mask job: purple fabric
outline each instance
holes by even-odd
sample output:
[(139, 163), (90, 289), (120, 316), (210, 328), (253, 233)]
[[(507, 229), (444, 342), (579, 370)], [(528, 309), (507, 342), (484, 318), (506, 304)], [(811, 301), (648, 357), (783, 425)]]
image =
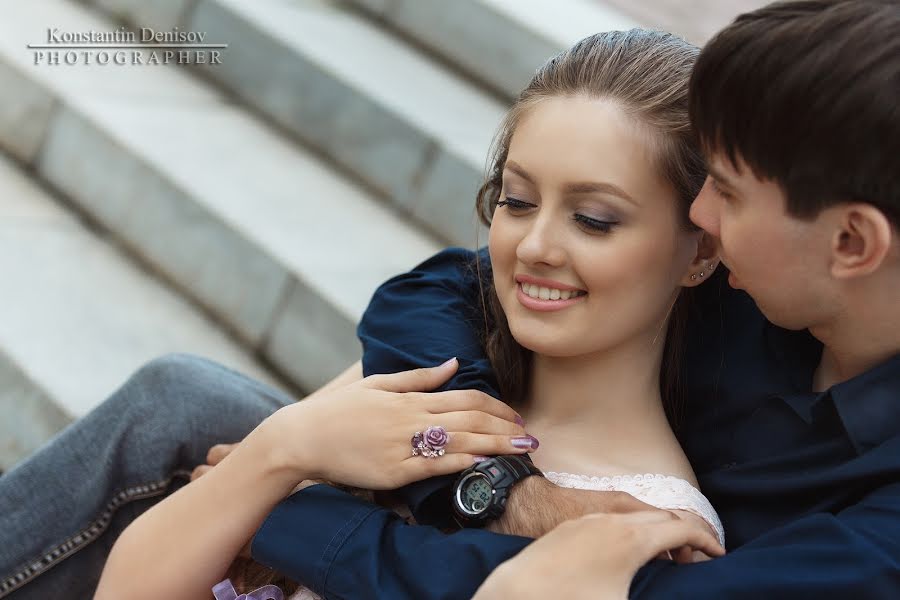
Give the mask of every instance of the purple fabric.
[(267, 585), (246, 594), (237, 595), (237, 594), (230, 579), (226, 579), (213, 586), (212, 590), (216, 600), (284, 600), (284, 595), (282, 590), (276, 586), (272, 585)]

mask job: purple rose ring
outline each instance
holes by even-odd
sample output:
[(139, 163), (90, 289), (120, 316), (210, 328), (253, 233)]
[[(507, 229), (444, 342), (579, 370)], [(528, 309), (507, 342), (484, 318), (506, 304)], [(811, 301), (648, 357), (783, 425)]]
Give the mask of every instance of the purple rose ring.
[(429, 426), (424, 432), (418, 431), (414, 434), (411, 440), (412, 450), (412, 455), (416, 457), (420, 455), (427, 458), (437, 458), (445, 454), (445, 447), (449, 441), (450, 437), (446, 430), (440, 426)]

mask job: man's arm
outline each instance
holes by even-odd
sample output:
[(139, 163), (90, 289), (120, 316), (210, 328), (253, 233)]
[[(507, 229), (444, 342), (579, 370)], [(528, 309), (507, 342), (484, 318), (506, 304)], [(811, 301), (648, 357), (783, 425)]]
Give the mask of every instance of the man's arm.
[(471, 528), (448, 535), (431, 526), (409, 525), (395, 513), (327, 485), (320, 484), (301, 490), (282, 501), (263, 523), (252, 542), (251, 554), (254, 559), (275, 569), (302, 583), (320, 595), (330, 599), (376, 600), (381, 598), (432, 600), (447, 600), (472, 597), (479, 585), (497, 565), (512, 557), (532, 541), (528, 538), (504, 535)]
[[(389, 279), (376, 290), (358, 326), (357, 333), (363, 347), (363, 375), (391, 373), (417, 368), (435, 366), (454, 356), (458, 358), (459, 368), (455, 375), (437, 391), (465, 389), (476, 389), (500, 399), (497, 382), (482, 345), (482, 333), (486, 326), (478, 286), (478, 273), (475, 267), (476, 253), (462, 248), (447, 248), (407, 272)], [(399, 499), (407, 504), (418, 522), (447, 526), (451, 525), (449, 498), (454, 476), (445, 476), (414, 483), (398, 490)], [(476, 254), (485, 270), (489, 264), (486, 249)]]
[(807, 516), (770, 531), (719, 559), (685, 566), (675, 566), (662, 561), (654, 561), (638, 572), (631, 587), (631, 597), (639, 599), (687, 598), (698, 599), (742, 598), (791, 599), (805, 597), (864, 600), (900, 597), (900, 484), (892, 484), (873, 492), (858, 503), (837, 513), (819, 513)]

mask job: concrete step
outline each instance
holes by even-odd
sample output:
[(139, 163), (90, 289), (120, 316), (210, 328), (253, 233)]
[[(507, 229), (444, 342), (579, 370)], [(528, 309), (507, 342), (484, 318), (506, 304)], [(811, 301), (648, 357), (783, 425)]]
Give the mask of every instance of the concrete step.
[(485, 86), (510, 99), (515, 98), (530, 80), (536, 69), (551, 57), (584, 37), (600, 31), (628, 29), (640, 26), (638, 22), (621, 11), (596, 0), (455, 0), (348, 0), (374, 18), (397, 30), (472, 76)]
[(286, 388), (221, 329), (156, 278), (127, 260), (115, 247), (89, 229), (4, 156), (0, 155), (0, 270), (5, 281), (0, 306), (0, 406), (0, 468), (6, 469), (36, 449), (73, 418), (83, 415), (102, 401), (141, 365), (158, 356), (175, 351), (204, 355), (263, 381)]
[(46, 39), (46, 14), (54, 15), (54, 26), (66, 31), (113, 31), (117, 26), (81, 6), (62, 0), (45, 0), (40, 3), (9, 3), (0, 26), (0, 142), (100, 226), (113, 233), (131, 253), (207, 310), (242, 340), (248, 350), (265, 356), (303, 389), (315, 389), (360, 357), (354, 327), (377, 285), (437, 251), (441, 245), (306, 151), (300, 149), (223, 97), (219, 92), (177, 68), (158, 65), (36, 65), (26, 46)]
[(698, 45), (703, 45), (718, 31), (730, 23), (737, 15), (769, 4), (771, 0), (694, 0), (688, 3), (681, 0), (644, 0), (638, 3), (631, 0), (605, 0), (605, 2), (647, 26), (673, 32)]
[(165, 26), (207, 32), (207, 39), (230, 44), (221, 64), (197, 68), (200, 72), (325, 156), (448, 243), (471, 247), (486, 240), (486, 230), (478, 225), (474, 209), (474, 194), (483, 180), (485, 160), (492, 137), (505, 109), (505, 104), (454, 72), (343, 4), (324, 0), (200, 0), (176, 3), (185, 10), (149, 15), (149, 9), (134, 0), (95, 0), (95, 4), (138, 29), (147, 21), (170, 19)]

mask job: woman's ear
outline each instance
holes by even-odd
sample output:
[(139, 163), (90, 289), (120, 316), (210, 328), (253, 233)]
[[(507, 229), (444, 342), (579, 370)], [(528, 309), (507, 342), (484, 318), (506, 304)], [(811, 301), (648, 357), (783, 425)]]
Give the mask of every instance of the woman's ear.
[(695, 255), (688, 267), (681, 280), (681, 285), (685, 287), (692, 287), (698, 285), (708, 279), (717, 267), (719, 263), (719, 252), (720, 244), (719, 239), (704, 231), (698, 232)]
[(878, 269), (884, 261), (891, 248), (894, 230), (890, 222), (884, 213), (872, 204), (854, 203), (842, 206), (832, 238), (831, 248), (832, 252), (831, 275), (838, 279), (847, 279), (870, 274)]

